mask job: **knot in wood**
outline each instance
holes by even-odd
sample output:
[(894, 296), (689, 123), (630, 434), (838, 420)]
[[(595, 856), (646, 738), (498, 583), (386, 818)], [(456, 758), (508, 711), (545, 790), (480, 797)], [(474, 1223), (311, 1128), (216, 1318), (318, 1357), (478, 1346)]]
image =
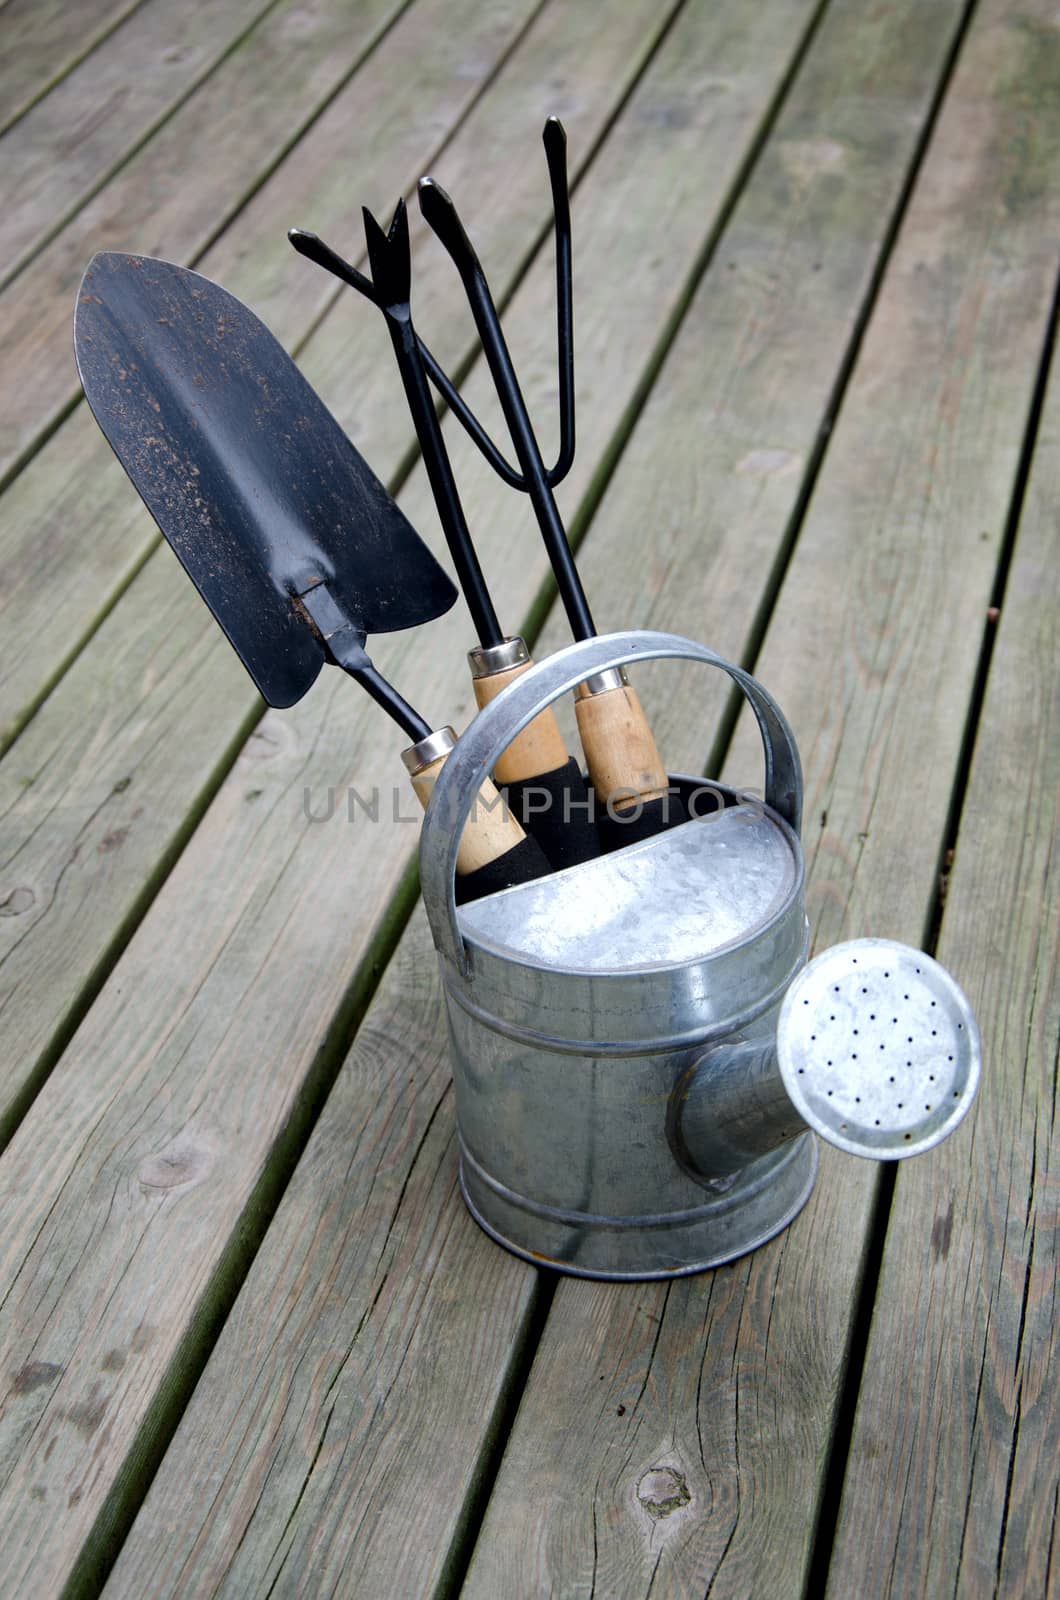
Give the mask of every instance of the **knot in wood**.
[(691, 1495), (684, 1476), (672, 1466), (657, 1466), (647, 1471), (638, 1482), (637, 1489), (638, 1500), (649, 1516), (656, 1520), (663, 1519), (691, 1502)]

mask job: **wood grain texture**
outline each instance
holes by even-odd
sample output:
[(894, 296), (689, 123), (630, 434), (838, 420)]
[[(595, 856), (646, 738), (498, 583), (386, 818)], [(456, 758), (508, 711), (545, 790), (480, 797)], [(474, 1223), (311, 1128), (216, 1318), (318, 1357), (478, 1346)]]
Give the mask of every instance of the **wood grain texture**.
[[(0, 1007), (8, 1049), (0, 1071), (0, 1144), (81, 1008), (84, 995), (99, 979), (232, 756), (231, 744), (260, 708), (260, 699), (167, 549), (155, 553), (0, 766), (0, 898), (9, 910), (0, 924)], [(158, 533), (88, 415), (92, 437), (84, 461), (75, 456), (61, 485), (52, 480), (53, 536), (35, 549), (37, 592), (23, 627), (44, 627), (48, 603), (59, 586), (83, 607), (91, 606), (99, 544), (115, 531), (99, 524), (117, 507), (119, 531), (152, 540)], [(391, 115), (405, 115), (406, 139), (384, 155), (366, 152), (347, 171), (388, 169), (397, 187), (417, 169), (405, 140), (429, 137), (440, 118), (458, 115), (479, 86), (471, 66), (487, 76), (529, 7), (515, 8), (505, 36), (497, 9), (477, 21), (481, 7), (447, 4), (446, 16), (460, 24), (461, 42), (450, 54), (438, 47), (429, 97), (408, 71), (407, 54), (379, 56), (393, 73), (371, 93), (387, 95)], [(395, 469), (412, 435), (407, 421), (403, 436), (374, 440), (373, 463), (384, 474)], [(333, 146), (325, 140), (316, 152), (317, 167), (334, 165)], [(368, 117), (374, 100), (362, 93), (349, 109)], [(292, 287), (282, 322), (294, 323), (296, 295)], [(436, 24), (440, 10), (424, 4), (422, 26)], [(19, 504), (27, 473), (4, 498)], [(250, 228), (249, 243), (267, 248), (263, 235)], [(27, 669), (46, 649), (34, 641)], [(10, 604), (17, 607), (19, 587), (14, 579)], [(69, 559), (76, 534), (77, 561)]]
[(168, 116), (203, 81), (268, 5), (266, 0), (238, 0), (221, 8), (201, 0), (175, 7), (164, 0), (147, 0), (89, 58), (78, 65), (0, 140), (0, 162), (4, 175), (4, 206), (0, 227), (0, 290), (5, 285)]
[[(554, 715), (550, 710), (541, 713), (508, 745), (496, 764), (494, 774), (498, 783), (505, 784), (521, 781), (553, 771), (565, 764), (570, 756)], [(530, 668), (530, 661), (515, 667), (473, 678), (472, 683), (476, 704), (480, 710), (512, 681)]]
[(962, 1138), (899, 1170), (847, 1473), (829, 1593), (912, 1597), (940, 1594), (1019, 1596), (1055, 1594), (1060, 1556), (1060, 1410), (1057, 1399), (1060, 1148), (1056, 1113), (1060, 1006), (1060, 726), (1057, 574), (1060, 570), (1060, 374), (1055, 363), (1004, 599), (945, 906), (939, 955), (964, 983), (977, 1010), (983, 1045), (983, 1073), (977, 1107)]
[[(0, 1180), (23, 1223), (0, 1233), (9, 1246), (6, 1347), (25, 1365), (63, 1367), (62, 1377), (18, 1396), (18, 1418), (33, 1432), (22, 1450), (15, 1409), (11, 1411), (9, 1505), (33, 1482), (63, 1503), (82, 1490), (64, 1523), (65, 1556), (35, 1524), (16, 1556), (45, 1574), (62, 1569), (107, 1490), (92, 1473), (122, 1470), (122, 1481), (136, 1477), (138, 1420), (198, 1330), (202, 1294), (223, 1257), (224, 1242), (253, 1198), (254, 1183), (311, 1067), (324, 1025), (354, 976), (374, 910), (385, 905), (403, 861), (401, 825), (383, 822), (362, 845), (340, 821), (344, 787), (385, 771), (386, 738), (376, 715), (343, 684), (323, 688), (290, 716), (265, 718), (258, 735), (278, 740), (267, 760), (235, 770), (0, 1165)], [(427, 677), (417, 650), (392, 640), (385, 662), (403, 688), (426, 704), (470, 694), (457, 642), (463, 619), (449, 617), (438, 625), (436, 659), (447, 676)], [(66, 1416), (92, 1389), (110, 1430), (105, 1467), (98, 1469)], [(33, 1264), (18, 1265), (42, 1225), (40, 1263), (64, 1254), (65, 1295), (31, 1312)], [(172, 1169), (177, 1205), (141, 1213), (135, 1177), (145, 1156), (149, 1178)], [(450, 1485), (443, 1515), (458, 1521), (464, 1461), (450, 1441), (433, 1459), (434, 1476)], [(326, 826), (297, 825), (301, 788), (308, 786), (319, 807), (326, 784), (337, 791), (340, 816)], [(725, 159), (732, 159), (729, 121), (718, 126), (719, 162), (703, 168), (705, 205), (724, 190)], [(102, 1199), (102, 1212), (82, 1201), (69, 1219), (54, 1187), (75, 1172)], [(777, 18), (772, 71), (780, 72), (806, 18), (784, 10)], [(281, 1479), (292, 1539), (310, 1536), (295, 1515), (306, 1471), (295, 1464)], [(386, 1479), (371, 1506), (390, 1560), (398, 1525), (388, 1514)], [(771, 83), (763, 76), (757, 97), (745, 83), (744, 137), (749, 140)], [(45, 1127), (66, 1127), (72, 1144), (43, 1161), (36, 1146)], [(651, 348), (656, 330), (646, 307), (630, 331), (630, 349)], [(483, 550), (496, 561), (507, 547), (504, 524), (490, 517)], [(629, 174), (630, 187), (659, 166), (659, 151), (641, 136), (646, 162)], [(613, 319), (625, 286), (612, 277), (612, 301), (600, 296), (596, 314)], [(672, 85), (688, 42), (676, 36), (664, 68)], [(98, 1377), (110, 1349), (124, 1353), (120, 1379)], [(689, 134), (662, 121), (656, 139), (681, 143)], [(524, 1272), (494, 1250), (486, 1250), (493, 1271)], [(78, 1152), (91, 1122), (102, 1115), (98, 1144)], [(424, 1431), (416, 1414), (401, 1435), (407, 1445)], [(544, 261), (531, 291), (540, 296), (552, 270)], [(118, 1093), (121, 1131), (103, 1109)], [(142, 1320), (151, 1323), (150, 1344), (131, 1340)], [(186, 1469), (175, 1480), (183, 1498), (189, 1481)], [(251, 807), (243, 797), (248, 786), (260, 791)], [(63, 1443), (45, 1458), (51, 1436)], [(387, 1451), (377, 1428), (374, 1448)]]
[(114, 612), (0, 767), (0, 1007), (6, 1047), (0, 1069), (0, 1147), (99, 978), (106, 970), (184, 836), (236, 753), (262, 704), (219, 629), (167, 549), (134, 580), (120, 614)]
[(667, 792), (668, 774), (635, 689), (630, 684), (577, 700), (575, 713), (590, 780), (599, 802), (618, 811), (658, 798)]
[(202, 1392), (185, 1418), (174, 1454), (105, 1588), (106, 1595), (171, 1595), (288, 1593), (427, 1596), (436, 1592), (460, 1533), (463, 1512), (512, 1372), (535, 1292), (535, 1271), (498, 1251), (467, 1217), (457, 1191), (451, 1081), (436, 962), (421, 908), (393, 959), (267, 1237), (266, 1249), (232, 1312)]
[[(793, 719), (807, 766), (811, 917), (819, 944), (860, 932), (919, 939), (927, 920), (987, 604), (1051, 298), (1055, 266), (1040, 206), (1014, 207), (1003, 199), (1026, 171), (1011, 104), (997, 92), (1025, 35), (1027, 8), (985, 7), (966, 44), (890, 266), (756, 670)], [(802, 1593), (874, 1187), (871, 1169), (825, 1151), (812, 1202), (785, 1235), (749, 1258), (692, 1283), (632, 1289), (560, 1285), (490, 1503), (465, 1590), (475, 1596), (598, 1593), (734, 1596)], [(743, 728), (728, 770), (745, 782), (757, 740)], [(953, 1160), (968, 1159), (968, 1128), (953, 1136)], [(904, 49), (893, 58), (909, 72), (918, 54)], [(828, 15), (816, 47), (840, 21), (841, 10)], [(698, 623), (708, 639), (718, 610)], [(872, 1592), (859, 1573), (854, 1592)]]
[(33, 272), (13, 281), (0, 298), (0, 361), (6, 375), (0, 404), (0, 482), (26, 460), (75, 403), (79, 393), (69, 348), (73, 298), (82, 272), (95, 250), (136, 246), (139, 252), (192, 263), (281, 159), (317, 111), (379, 39), (401, 7), (402, 0), (282, 0), (206, 82), (36, 258)]
[[(521, 825), (505, 806), (492, 780), (487, 778), (480, 787), (470, 818), (462, 832), (457, 861), (457, 872), (467, 874), (480, 869), (518, 846), (526, 837)], [(411, 783), (423, 809), (427, 808), (438, 776), (444, 764), (444, 758), (439, 758), (412, 776)]]
[(61, 0), (5, 0), (0, 22), (0, 132), (7, 129), (107, 37), (143, 0), (80, 0), (76, 8)]

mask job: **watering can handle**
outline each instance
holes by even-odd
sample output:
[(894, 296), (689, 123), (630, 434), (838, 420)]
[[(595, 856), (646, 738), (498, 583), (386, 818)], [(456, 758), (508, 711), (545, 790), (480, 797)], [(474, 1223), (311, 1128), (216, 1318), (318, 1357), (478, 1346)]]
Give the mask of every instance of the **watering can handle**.
[(683, 637), (655, 631), (632, 631), (600, 636), (575, 643), (545, 658), (513, 681), (482, 710), (460, 738), (441, 771), (424, 818), (420, 849), (420, 883), (438, 954), (466, 977), (469, 973), (468, 955), (457, 922), (454, 885), (457, 852), (464, 824), (486, 775), (492, 770), (505, 748), (540, 712), (591, 675), (641, 660), (664, 659), (692, 660), (724, 670), (743, 691), (757, 719), (765, 750), (765, 802), (798, 833), (802, 798), (801, 766), (793, 734), (775, 701), (749, 673), (704, 646)]

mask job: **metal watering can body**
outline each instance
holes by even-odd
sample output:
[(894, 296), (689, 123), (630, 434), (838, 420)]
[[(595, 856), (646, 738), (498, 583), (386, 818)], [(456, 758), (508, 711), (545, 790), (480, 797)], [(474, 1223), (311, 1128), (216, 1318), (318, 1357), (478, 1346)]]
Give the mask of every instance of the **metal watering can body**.
[[(924, 1150), (950, 1133), (975, 1096), (980, 1044), (968, 1003), (948, 974), (922, 952), (872, 938), (837, 946), (806, 966), (809, 941), (800, 843), (801, 773), (794, 737), (774, 701), (751, 676), (697, 643), (664, 633), (632, 632), (583, 641), (536, 664), (480, 713), (444, 766), (424, 821), (420, 879), (441, 967), (452, 1049), (463, 1195), (476, 1221), (509, 1250), (570, 1274), (621, 1279), (676, 1276), (712, 1267), (749, 1251), (784, 1228), (809, 1197), (818, 1167), (813, 1131), (856, 1154), (892, 1159)], [(510, 740), (544, 708), (591, 674), (636, 661), (668, 657), (696, 661), (725, 670), (745, 693), (759, 724), (765, 755), (765, 802), (695, 779), (677, 777), (693, 819), (631, 847), (456, 908), (453, 885), (457, 843), (482, 779)]]

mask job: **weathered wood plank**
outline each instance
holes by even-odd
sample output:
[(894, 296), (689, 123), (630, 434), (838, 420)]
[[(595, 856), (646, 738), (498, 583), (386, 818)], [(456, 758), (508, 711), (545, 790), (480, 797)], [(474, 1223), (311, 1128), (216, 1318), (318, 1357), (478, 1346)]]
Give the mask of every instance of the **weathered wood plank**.
[[(1043, 138), (1027, 204), (1026, 112), (1008, 92), (1048, 6), (984, 6), (966, 44), (908, 214), (756, 669), (791, 715), (807, 763), (810, 911), (820, 944), (857, 931), (919, 939), (926, 925), (982, 630), (1053, 288), (1055, 220), (1043, 221), (1060, 153)], [(810, 1206), (782, 1239), (698, 1282), (633, 1288), (560, 1284), (468, 1576), (468, 1595), (601, 1592), (733, 1595), (802, 1593), (875, 1182), (867, 1169), (830, 1152)], [(738, 736), (730, 771), (745, 780), (756, 756), (746, 730)], [(952, 1160), (968, 1159), (970, 1128), (955, 1134)], [(930, 1357), (911, 1383), (930, 1392)], [(762, 448), (791, 448), (784, 437), (761, 439)], [(704, 350), (700, 367), (725, 382)], [(689, 705), (688, 684), (673, 698)]]
[[(1060, 894), (1056, 843), (1060, 838), (1060, 654), (1056, 624), (1060, 563), (1060, 371), (1055, 364), (1004, 600), (945, 907), (939, 957), (962, 975), (977, 1008), (984, 1050), (982, 1087), (967, 1137), (899, 1170), (849, 1461), (829, 1593), (913, 1597), (939, 1594), (1046, 1595), (1056, 1592), (1059, 1539), (1060, 1419), (1057, 1400), (1058, 1258), (1060, 1251), (1060, 1154), (1056, 1111), (1060, 1000)], [(1024, 92), (1057, 56), (1049, 38), (1026, 74), (1012, 80), (1014, 93)], [(1049, 115), (1038, 101), (1028, 107), (1042, 129)]]
[(0, 1142), (1, 1148), (197, 817), (252, 728), (261, 705), (241, 666), (167, 549), (148, 564), (67, 677), (0, 767), (0, 1010), (6, 1047), (0, 1073)]
[(0, 297), (0, 360), (6, 376), (0, 407), (0, 483), (19, 468), (74, 404), (79, 395), (68, 343), (73, 298), (81, 273), (94, 251), (135, 242), (140, 252), (193, 261), (285, 154), (327, 100), (374, 47), (406, 0), (281, 0), (221, 66), (36, 258), (33, 272), (15, 280)]
[(175, 7), (162, 0), (147, 0), (112, 35), (0, 139), (0, 167), (4, 174), (4, 207), (0, 225), (0, 290), (4, 287), (47, 240), (55, 236), (84, 201), (100, 189), (121, 164), (209, 74), (268, 5), (266, 0), (238, 0), (221, 8), (201, 0)]
[(61, 0), (6, 0), (0, 22), (0, 132), (5, 131), (95, 48), (97, 48), (143, 0), (80, 0), (76, 8)]
[[(23, 1223), (0, 1228), (3, 1370), (30, 1371), (5, 1410), (4, 1493), (24, 1508), (25, 1531), (4, 1544), (5, 1582), (28, 1570), (44, 1585), (68, 1571), (90, 1532), (93, 1563), (120, 1521), (159, 1413), (171, 1402), (227, 1276), (240, 1263), (241, 1241), (272, 1170), (282, 1175), (289, 1130), (301, 1127), (325, 1066), (330, 1020), (348, 1010), (362, 961), (400, 882), (410, 849), (407, 828), (382, 822), (368, 849), (355, 850), (342, 825), (314, 829), (301, 818), (302, 787), (365, 785), (365, 772), (393, 770), (394, 739), (375, 711), (341, 682), (325, 684), (293, 715), (267, 718), (189, 845), (144, 924), (0, 1163), (0, 1208)], [(462, 662), (463, 620), (453, 616), (438, 625), (433, 663), (398, 639), (378, 654), (413, 698), (454, 708), (469, 700)], [(43, 1263), (70, 1249), (59, 1277), (85, 1272), (83, 1282), (27, 1304), (34, 1237)], [(97, 1213), (84, 1192), (73, 1217), (61, 1220), (56, 1191), (76, 1170), (105, 1204)], [(65, 1511), (60, 1527), (29, 1516), (29, 1480)], [(45, 1153), (39, 1139), (46, 1128), (63, 1129), (64, 1148)], [(111, 1104), (122, 1128), (90, 1130)], [(692, 130), (663, 124), (657, 138), (692, 139)], [(650, 349), (654, 314), (649, 306), (639, 327)], [(486, 546), (501, 554), (505, 530), (497, 526)], [(744, 138), (753, 135), (756, 105), (749, 97)], [(99, 1428), (78, 1430), (77, 1419), (99, 1416)], [(473, 129), (478, 155), (489, 124)], [(725, 182), (707, 171), (708, 196)], [(660, 25), (645, 12), (642, 33)], [(44, 1456), (52, 1434), (64, 1443)], [(496, 103), (498, 126), (508, 106)]]
[[(0, 766), (0, 881), (13, 914), (0, 923), (0, 1002), (11, 1053), (0, 1079), (0, 1137), (18, 1117), (84, 1003), (84, 992), (127, 934), (128, 924), (212, 786), (232, 742), (260, 702), (234, 660), (219, 674), (213, 665), (226, 648), (166, 549), (150, 562)], [(384, 47), (378, 62), (394, 75), (375, 84), (401, 136), (345, 165), (343, 182), (406, 184), (421, 168), (410, 138), (426, 139), (446, 112), (454, 116), (474, 89), (467, 63), (472, 57), (488, 72), (499, 18), (470, 4), (463, 15), (449, 2), (444, 14), (459, 42), (449, 58), (441, 44), (435, 51), (430, 99), (414, 76), (407, 49), (423, 47), (419, 33), (392, 59)], [(580, 60), (586, 47), (587, 16), (547, 10), (456, 137), (449, 159), (475, 170), (484, 129), (510, 121), (513, 106), (543, 94), (548, 71)], [(647, 0), (616, 13), (607, 41), (581, 75), (578, 104), (587, 137), (605, 130), (629, 74), (651, 48), (661, 21)], [(342, 412), (363, 412), (370, 422), (358, 435), (380, 472), (394, 471), (413, 441), (410, 423), (390, 410), (393, 357), (383, 349), (373, 371), (350, 359)], [(522, 142), (498, 129), (489, 139), (500, 164), (483, 188), (499, 185), (533, 237), (546, 219), (547, 191), (523, 163)], [(438, 346), (441, 356), (467, 348), (468, 319), (460, 317), (462, 292), (446, 258), (435, 248), (426, 271), (417, 259), (418, 300), (451, 328)], [(281, 194), (267, 203), (264, 192), (246, 220), (251, 240), (283, 236), (275, 213), (296, 193), (311, 194), (309, 162), (302, 161)], [(359, 353), (365, 320), (339, 311), (341, 338), (326, 324), (304, 354), (312, 378), (321, 352)], [(329, 169), (334, 147), (371, 119), (375, 103), (363, 93), (346, 97), (343, 128), (330, 115), (320, 145)], [(212, 684), (209, 696), (177, 695), (158, 658), (175, 642), (189, 679)], [(517, 274), (521, 257), (520, 233), (512, 229), (501, 253), (500, 290)], [(283, 296), (273, 287), (271, 298), (290, 320), (307, 264), (284, 251), (302, 269)], [(436, 28), (440, 12), (424, 3), (422, 24)], [(537, 104), (527, 119), (533, 127), (544, 117)], [(126, 503), (134, 498), (125, 481), (118, 488)], [(526, 18), (517, 12), (510, 21), (514, 32)], [(120, 852), (103, 843), (119, 838)]]
[(126, 1545), (105, 1590), (108, 1595), (295, 1592), (300, 1583), (313, 1593), (432, 1595), (449, 1567), (482, 1453), (519, 1366), (519, 1352), (538, 1285), (535, 1271), (509, 1259), (499, 1271), (494, 1246), (466, 1220), (457, 1190), (448, 1047), (431, 940), (420, 908), (389, 968), (297, 1176), (268, 1237), (269, 1267), (259, 1269), (226, 1323), (223, 1368), (180, 1432), (182, 1474), (166, 1474), (164, 1495)]
[[(337, 186), (376, 180), (396, 192), (416, 178), (444, 130), (461, 119), (534, 10), (538, 0), (506, 0), (482, 17), (459, 10), (448, 17), (436, 0), (424, 0), (390, 30), (371, 59), (371, 71), (358, 72), (200, 262), (201, 268), (260, 309), (279, 338), (296, 349), (334, 294), (329, 280), (297, 260), (283, 237), (299, 201), (348, 210), (350, 190)], [(0, 533), (0, 615), (9, 647), (0, 663), (0, 750), (8, 745), (158, 541), (156, 528), (137, 502), (86, 407), (80, 407), (4, 495)], [(421, 91), (421, 61), (430, 52), (435, 84), (430, 96)], [(388, 136), (386, 142), (365, 141), (364, 129), (380, 126)], [(149, 250), (148, 240), (128, 235), (130, 245)], [(292, 278), (288, 258), (303, 270)], [(186, 198), (192, 212), (196, 190)]]

